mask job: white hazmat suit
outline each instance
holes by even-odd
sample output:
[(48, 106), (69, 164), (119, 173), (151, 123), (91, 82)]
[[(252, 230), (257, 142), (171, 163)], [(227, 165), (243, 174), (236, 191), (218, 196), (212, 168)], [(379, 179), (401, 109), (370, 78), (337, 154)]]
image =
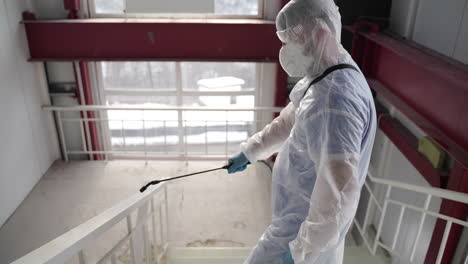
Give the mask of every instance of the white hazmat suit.
[[(352, 223), (358, 204), (361, 189), (366, 176), (376, 129), (376, 115), (371, 91), (364, 77), (348, 54), (340, 44), (341, 24), (338, 9), (332, 0), (292, 0), (279, 13), (276, 20), (279, 38), (285, 43), (280, 53), (280, 61), (282, 66), (289, 75), (305, 77), (294, 87), (290, 95), (291, 103), (266, 127), (241, 145), (241, 150), (250, 162), (265, 159), (279, 151), (273, 171), (272, 198), (273, 215), (271, 224), (262, 236), (245, 263), (282, 263), (282, 258), (289, 250), (296, 264), (311, 263), (339, 264), (343, 262), (344, 237)], [(312, 85), (312, 81), (336, 64), (349, 64), (355, 67), (333, 71), (318, 82)]]

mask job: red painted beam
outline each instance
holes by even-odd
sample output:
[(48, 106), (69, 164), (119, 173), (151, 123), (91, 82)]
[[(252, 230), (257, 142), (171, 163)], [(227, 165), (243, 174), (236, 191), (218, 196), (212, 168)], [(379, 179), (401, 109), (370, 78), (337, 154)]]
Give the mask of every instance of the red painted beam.
[(389, 115), (387, 111), (377, 103), (377, 110), (379, 123), (378, 126), (392, 142), (402, 153), (418, 171), (422, 175), (424, 175), (425, 179), (434, 187), (441, 188), (441, 181), (442, 173), (433, 167), (431, 163), (422, 155), (417, 150), (418, 140), (401, 122)]
[[(83, 96), (85, 102), (80, 102), (81, 105), (93, 105), (92, 90), (90, 78), (89, 70), (87, 62), (81, 61), (80, 60), (79, 65), (81, 76), (80, 76), (83, 89)], [(98, 135), (99, 135), (97, 127), (97, 123), (94, 121), (88, 121), (89, 132), (90, 136), (90, 142), (88, 142), (88, 149), (91, 149), (93, 151), (101, 151), (100, 147)], [(87, 111), (87, 118), (93, 119), (96, 118), (94, 111)], [(101, 160), (103, 159), (102, 155), (97, 154), (93, 154), (93, 160)], [(77, 97), (80, 98), (80, 96)]]
[(281, 44), (276, 35), (275, 22), (260, 20), (180, 20), (160, 19), (154, 20), (92, 19), (76, 20), (42, 21), (24, 21), (30, 50), (31, 60), (39, 61), (58, 60), (186, 60), (209, 61), (245, 61), (260, 62), (277, 61)]
[(76, 11), (80, 10), (80, 0), (64, 0), (64, 8), (67, 10), (72, 11)]
[[(468, 169), (459, 163), (455, 163), (449, 178), (447, 189), (468, 194)], [(432, 264), (436, 262), (437, 256), (441, 243), (446, 224), (445, 220), (438, 219), (433, 232), (432, 237), (424, 264)], [(453, 223), (441, 263), (446, 264), (452, 263), (452, 260), (454, 256), (464, 227)], [(444, 199), (441, 204), (440, 213), (464, 221), (468, 215), (468, 205), (465, 204)]]
[[(468, 100), (468, 67), (443, 56), (401, 40), (393, 38), (382, 33), (370, 32), (356, 32), (355, 37), (356, 48), (353, 45), (353, 56), (363, 70), (366, 77), (376, 80), (384, 89), (379, 89), (379, 93), (441, 145), (455, 160), (468, 167), (468, 116), (466, 112), (466, 104)], [(376, 90), (380, 88), (374, 85)]]
[(276, 65), (277, 69), (276, 74), (276, 86), (275, 97), (275, 101), (274, 105), (277, 107), (281, 107), (286, 106), (288, 99), (287, 81), (288, 77), (287, 73), (284, 71), (279, 62)]

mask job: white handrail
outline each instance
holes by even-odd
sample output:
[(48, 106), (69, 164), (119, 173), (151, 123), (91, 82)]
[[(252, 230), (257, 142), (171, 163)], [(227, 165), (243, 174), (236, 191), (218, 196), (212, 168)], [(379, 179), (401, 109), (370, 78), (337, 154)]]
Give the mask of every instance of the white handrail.
[[(468, 227), (468, 221), (444, 215), (429, 208), (432, 198), (440, 198), (458, 202), (468, 204), (468, 194), (461, 193), (449, 190), (431, 187), (425, 187), (417, 185), (374, 177), (370, 166), (367, 181), (374, 183), (374, 187), (380, 185), (387, 187), (386, 192), (380, 194), (381, 197), (378, 202), (373, 192), (380, 189), (370, 188), (366, 181), (366, 186), (370, 195), (367, 201), (367, 208), (364, 217), (364, 224), (361, 225), (357, 219), (354, 219), (354, 223), (366, 246), (373, 255), (375, 255), (379, 247), (388, 251), (391, 256), (398, 256), (400, 252), (395, 251), (396, 245), (400, 239), (400, 234), (404, 213), (409, 210), (417, 212), (421, 214), (417, 221), (418, 225), (417, 233), (414, 239), (408, 243), (412, 243), (410, 256), (404, 260), (409, 263), (413, 263), (416, 256), (416, 251), (420, 241), (420, 237), (427, 216), (435, 217), (437, 219), (445, 220), (447, 223), (444, 233), (444, 237), (438, 254), (436, 263), (440, 264), (445, 248), (445, 244), (452, 224)], [(407, 190), (414, 193), (424, 194), (426, 198), (423, 206), (418, 206), (402, 201), (398, 201), (391, 198), (392, 191), (396, 189)], [(400, 208), (399, 213), (396, 217), (398, 218), (394, 235), (385, 235), (386, 242), (381, 240), (383, 226), (388, 214), (387, 209), (390, 204)], [(372, 225), (377, 224), (375, 237), (373, 234), (367, 235), (369, 228), (369, 218), (374, 219)], [(380, 202), (384, 202), (382, 208), (379, 208)], [(376, 204), (380, 211), (373, 209)]]
[(29, 264), (42, 263), (44, 264), (63, 263), (77, 254), (90, 242), (104, 233), (122, 220), (135, 210), (151, 199), (157, 193), (164, 189), (166, 184), (162, 183), (154, 187), (149, 188), (143, 193), (138, 193), (110, 208), (98, 215), (58, 237), (26, 255), (11, 263), (14, 264)]
[(228, 108), (206, 107), (152, 107), (130, 106), (104, 106), (100, 105), (66, 106), (61, 106), (43, 105), (41, 109), (52, 111), (84, 111), (117, 110), (131, 110), (154, 111), (256, 111), (275, 112), (279, 112), (284, 108), (280, 107), (259, 107), (241, 108), (235, 107)]
[(398, 188), (412, 191), (425, 194), (430, 194), (430, 195), (459, 202), (468, 204), (468, 194), (465, 194), (449, 190), (432, 187), (428, 187), (420, 186), (412, 184), (405, 183), (374, 177), (370, 170), (367, 175), (371, 181), (376, 183), (381, 184), (387, 185)]

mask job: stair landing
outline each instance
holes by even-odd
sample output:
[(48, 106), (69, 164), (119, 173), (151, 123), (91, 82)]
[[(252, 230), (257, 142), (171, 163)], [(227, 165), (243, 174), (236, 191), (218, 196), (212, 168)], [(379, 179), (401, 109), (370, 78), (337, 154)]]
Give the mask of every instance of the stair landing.
[[(242, 264), (247, 257), (251, 250), (250, 248), (232, 247), (177, 247), (175, 248), (170, 248), (168, 252), (168, 264)], [(345, 247), (344, 264), (387, 264), (391, 262), (383, 256), (372, 256), (366, 247)]]

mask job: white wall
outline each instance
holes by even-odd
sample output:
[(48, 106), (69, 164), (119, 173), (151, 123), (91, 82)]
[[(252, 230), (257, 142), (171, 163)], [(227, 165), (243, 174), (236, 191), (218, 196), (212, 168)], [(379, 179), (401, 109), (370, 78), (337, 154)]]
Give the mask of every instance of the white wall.
[(29, 0), (32, 4), (38, 18), (39, 19), (56, 19), (67, 18), (69, 12), (64, 9), (64, 1), (62, 0)]
[(26, 196), (53, 162), (59, 155), (55, 134), (50, 115), (41, 110), (41, 105), (47, 102), (47, 92), (42, 64), (27, 62), (29, 53), (23, 26), (19, 23), (22, 11), (28, 10), (26, 1), (20, 0), (0, 0), (0, 41), (1, 45), (0, 60), (0, 118), (1, 122), (0, 137), (2, 144), (0, 154), (0, 226), (4, 223)]
[[(390, 21), (390, 30), (406, 38), (436, 51), (463, 63), (468, 64), (468, 0), (392, 0), (392, 9)], [(468, 229), (465, 228), (460, 246), (454, 258), (454, 263), (461, 263), (463, 258), (463, 254), (466, 254), (462, 245), (466, 245), (468, 238)], [(418, 136), (422, 135), (419, 129), (401, 114), (397, 113), (405, 125), (414, 133)], [(395, 161), (390, 161), (390, 167), (395, 168), (402, 166)], [(425, 226), (424, 233), (428, 233), (432, 232), (432, 226)], [(413, 202), (418, 202), (416, 197), (405, 197)], [(422, 179), (422, 176), (410, 176), (414, 179)], [(408, 169), (409, 175), (417, 175), (410, 172), (414, 169)], [(390, 178), (393, 172), (387, 172)], [(406, 225), (411, 225), (411, 223), (406, 223)]]
[(264, 0), (264, 17), (265, 19), (275, 21), (277, 15), (280, 9), (280, 0)]
[(458, 35), (463, 17), (464, 13), (464, 8), (467, 0), (447, 0), (443, 1), (437, 0), (421, 0), (418, 10), (415, 22), (415, 26), (413, 36), (413, 40), (419, 43), (435, 50), (447, 56), (453, 57), (455, 49), (458, 39)]
[(396, 33), (420, 44), (464, 63), (468, 65), (468, 0), (393, 0), (390, 21), (390, 29)]
[(391, 12), (390, 17), (390, 30), (406, 38), (411, 39), (414, 22), (415, 14), (416, 14), (415, 10), (419, 0), (392, 0)]

